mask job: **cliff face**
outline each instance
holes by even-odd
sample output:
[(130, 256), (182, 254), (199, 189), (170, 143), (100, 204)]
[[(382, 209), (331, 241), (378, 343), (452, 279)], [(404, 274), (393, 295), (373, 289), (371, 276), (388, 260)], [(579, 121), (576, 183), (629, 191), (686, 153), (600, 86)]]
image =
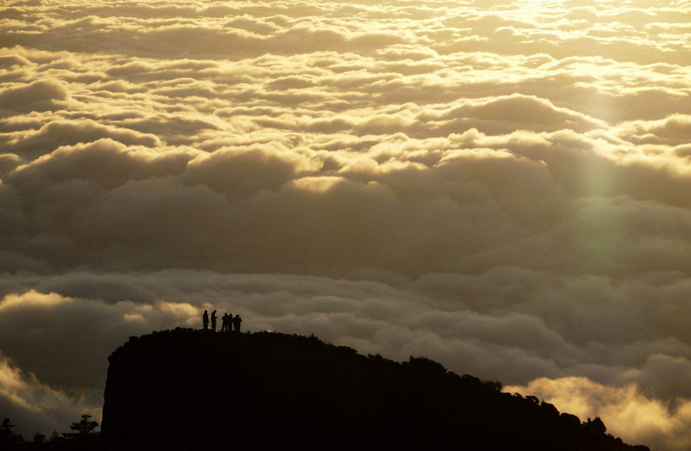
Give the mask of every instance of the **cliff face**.
[(254, 449), (312, 450), (347, 449), (413, 449), (524, 450), (643, 451), (647, 447), (632, 447), (604, 433), (601, 422), (582, 424), (575, 416), (559, 413), (552, 405), (500, 392), (498, 383), (485, 383), (470, 376), (459, 376), (446, 370), (437, 363), (424, 358), (398, 363), (376, 356), (364, 357), (349, 348), (331, 346), (312, 338), (271, 333), (227, 334), (181, 329), (131, 339), (111, 355), (106, 388), (102, 429), (104, 441), (118, 449), (201, 450), (250, 446)]

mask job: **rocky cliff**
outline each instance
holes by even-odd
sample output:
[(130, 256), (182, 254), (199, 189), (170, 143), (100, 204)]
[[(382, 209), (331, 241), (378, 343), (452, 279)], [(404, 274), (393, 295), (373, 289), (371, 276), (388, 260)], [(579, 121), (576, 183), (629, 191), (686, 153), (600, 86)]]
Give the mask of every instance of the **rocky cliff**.
[(573, 415), (559, 413), (554, 406), (528, 398), (501, 392), (501, 384), (448, 372), (440, 364), (424, 358), (412, 358), (407, 362), (399, 363), (376, 356), (363, 356), (348, 348), (325, 344), (316, 338), (270, 333), (239, 334), (177, 329), (131, 339), (110, 356), (102, 428), (104, 442), (118, 449), (192, 450), (245, 448), (293, 450), (388, 449), (528, 450), (643, 451), (649, 448), (629, 446), (609, 435), (599, 420), (583, 423)]

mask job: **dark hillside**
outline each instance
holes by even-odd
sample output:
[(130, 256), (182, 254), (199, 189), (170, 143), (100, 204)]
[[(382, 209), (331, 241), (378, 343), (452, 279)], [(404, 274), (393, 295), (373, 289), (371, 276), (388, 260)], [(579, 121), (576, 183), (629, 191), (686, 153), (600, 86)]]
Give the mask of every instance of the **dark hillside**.
[(607, 434), (600, 420), (583, 424), (575, 416), (559, 413), (551, 404), (500, 392), (500, 384), (446, 371), (440, 364), (424, 358), (411, 358), (409, 362), (399, 363), (376, 356), (365, 357), (348, 348), (328, 345), (315, 338), (271, 333), (237, 334), (178, 329), (131, 339), (110, 356), (102, 429), (104, 442), (122, 449), (194, 450), (245, 447), (286, 450), (385, 449), (532, 450), (586, 451), (645, 450), (649, 448), (629, 446)]

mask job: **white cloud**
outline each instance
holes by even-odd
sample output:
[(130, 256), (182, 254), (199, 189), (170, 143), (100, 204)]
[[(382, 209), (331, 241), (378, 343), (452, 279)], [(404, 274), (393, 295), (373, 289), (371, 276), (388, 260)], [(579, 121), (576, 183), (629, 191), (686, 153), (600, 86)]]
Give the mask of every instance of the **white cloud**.
[(5, 296), (0, 303), (0, 311), (9, 310), (14, 310), (28, 307), (45, 308), (50, 309), (61, 304), (73, 301), (69, 298), (65, 298), (55, 293), (43, 294), (32, 290), (22, 295), (15, 294)]
[[(105, 370), (104, 359), (125, 338), (155, 329), (196, 324), (198, 313), (211, 305), (247, 315), (247, 327), (317, 334), (332, 341), (402, 359), (416, 353), (438, 359), (453, 370), (533, 388), (575, 380), (588, 403), (572, 408), (592, 414), (592, 400), (601, 394), (624, 412), (630, 404), (631, 418), (608, 409), (610, 430), (673, 451), (683, 440), (684, 411), (691, 357), (688, 276), (691, 272), (691, 189), (689, 2), (636, 0), (623, 4), (582, 0), (563, 2), (380, 2), (233, 2), (146, 1), (37, 3), (11, 0), (0, 6), (0, 267), (0, 348), (8, 358), (7, 380), (28, 382), (34, 373), (56, 409), (22, 421), (41, 429), (74, 413), (62, 390), (87, 390), (85, 405), (97, 406)], [(86, 360), (66, 331), (77, 329), (93, 344)], [(56, 354), (82, 369), (77, 379), (57, 369)]]

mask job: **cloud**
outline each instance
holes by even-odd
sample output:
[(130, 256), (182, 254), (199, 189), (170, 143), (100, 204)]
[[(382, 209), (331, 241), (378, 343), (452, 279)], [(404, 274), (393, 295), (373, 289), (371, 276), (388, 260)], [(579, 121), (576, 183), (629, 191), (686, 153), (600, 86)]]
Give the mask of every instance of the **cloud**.
[(559, 409), (576, 415), (583, 419), (601, 417), (608, 428), (609, 433), (621, 437), (629, 443), (645, 443), (654, 449), (663, 449), (678, 450), (687, 449), (691, 442), (691, 401), (681, 398), (673, 409), (666, 403), (645, 395), (633, 384), (621, 387), (607, 387), (584, 378), (571, 378), (552, 380), (544, 378), (536, 379), (526, 386), (515, 386), (505, 387), (505, 391), (537, 396), (545, 401), (553, 404)]
[(156, 147), (161, 144), (156, 135), (141, 133), (127, 129), (120, 129), (113, 127), (102, 126), (91, 120), (84, 121), (53, 121), (46, 124), (36, 131), (8, 133), (5, 137), (7, 141), (4, 145), (8, 152), (12, 152), (21, 156), (26, 160), (30, 161), (55, 150), (61, 146), (92, 142), (105, 138), (109, 138), (127, 145), (140, 145), (150, 147)]
[[(34, 374), (26, 374), (14, 365), (12, 361), (0, 355), (0, 405), (5, 415), (10, 415), (14, 424), (21, 427), (25, 440), (30, 440), (35, 432), (48, 431), (63, 428), (67, 422), (77, 421), (83, 413), (90, 413), (100, 420), (100, 409), (86, 402), (82, 394), (69, 395), (40, 382)], [(28, 428), (27, 423), (36, 428), (37, 431)]]
[(51, 79), (34, 81), (25, 86), (8, 87), (0, 91), (0, 106), (6, 109), (11, 109), (23, 111), (39, 111), (56, 109), (60, 107), (63, 102), (69, 99), (69, 92), (65, 86), (57, 80)]
[(54, 293), (46, 294), (42, 294), (35, 291), (31, 291), (25, 295), (8, 295), (0, 303), (0, 311), (11, 311), (26, 307), (32, 307), (50, 309), (54, 307), (67, 302), (71, 302), (71, 299), (64, 298)]
[(657, 121), (635, 121), (623, 124), (622, 128), (623, 133), (627, 134), (629, 139), (636, 143), (647, 144), (666, 144), (674, 146), (688, 143), (688, 137), (691, 132), (691, 116), (678, 114), (673, 115)]
[[(456, 371), (532, 389), (583, 415), (601, 414), (612, 431), (665, 451), (684, 444), (691, 356), (688, 276), (691, 272), (691, 169), (688, 35), (689, 2), (636, 0), (623, 5), (599, 2), (463, 2), (268, 2), (244, 4), (214, 0), (199, 6), (186, 0), (78, 4), (71, 0), (48, 4), (10, 0), (0, 7), (0, 253), (0, 348), (7, 387), (20, 387), (2, 399), (25, 434), (65, 428), (78, 409), (98, 409), (108, 354), (128, 337), (163, 328), (195, 325), (200, 311), (212, 307), (243, 314), (247, 328), (316, 334), (327, 340), (406, 361), (410, 354), (431, 356)], [(567, 390), (577, 390), (584, 401), (560, 398)]]
[[(198, 326), (201, 310), (211, 308), (242, 315), (249, 330), (278, 330), (290, 333), (316, 334), (331, 342), (349, 345), (364, 353), (381, 353), (403, 361), (411, 355), (425, 355), (443, 362), (453, 371), (489, 378), (500, 376), (507, 383), (520, 383), (547, 375), (552, 378), (581, 377), (609, 388), (634, 383), (659, 403), (666, 405), (685, 393), (683, 380), (691, 355), (682, 329), (677, 337), (661, 338), (656, 315), (639, 315), (651, 291), (670, 293), (659, 304), (683, 303), (685, 280), (666, 275), (630, 286), (595, 277), (568, 278), (517, 269), (496, 270), (481, 276), (437, 275), (414, 281), (363, 271), (351, 280), (285, 275), (228, 275), (211, 272), (168, 270), (151, 273), (109, 273), (77, 272), (49, 277), (34, 275), (0, 277), (0, 286), (7, 294), (2, 303), (13, 307), (0, 310), (0, 347), (22, 367), (39, 375), (52, 386), (63, 388), (88, 387), (95, 397), (103, 387), (107, 355), (131, 335), (178, 326)], [(61, 353), (44, 352), (46, 339)], [(660, 323), (685, 322), (684, 318), (661, 318)], [(64, 371), (55, 370), (58, 358)], [(81, 330), (77, 337), (68, 331)]]

